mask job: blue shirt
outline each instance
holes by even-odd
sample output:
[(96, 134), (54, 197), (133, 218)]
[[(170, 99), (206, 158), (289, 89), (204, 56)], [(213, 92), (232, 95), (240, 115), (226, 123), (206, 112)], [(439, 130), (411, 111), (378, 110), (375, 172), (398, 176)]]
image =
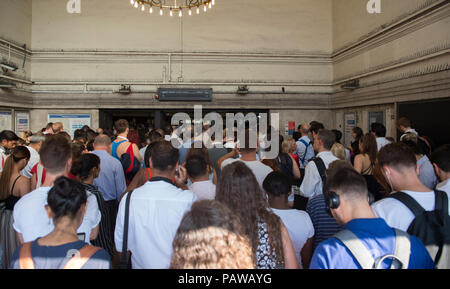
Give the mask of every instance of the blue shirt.
[[(87, 243), (80, 241), (65, 244), (57, 246), (39, 246), (37, 240), (32, 243), (31, 249), (31, 253), (35, 269), (60, 269), (64, 267), (70, 259), (72, 254), (84, 247)], [(109, 254), (105, 250), (101, 249), (94, 254), (80, 269), (111, 269), (111, 262)], [(10, 265), (10, 269), (20, 269), (20, 264), (19, 259), (21, 246), (13, 253), (12, 261)]]
[[(378, 218), (376, 219), (355, 219), (347, 223), (343, 228), (351, 231), (362, 241), (374, 258), (376, 260), (386, 255), (394, 254), (395, 248), (395, 231), (382, 219)], [(350, 252), (341, 241), (333, 237), (321, 243), (315, 251), (310, 264), (310, 269), (361, 269), (359, 264)], [(411, 247), (411, 251), (408, 269), (435, 269), (434, 263), (422, 242), (414, 236), (410, 236)], [(388, 258), (382, 264), (381, 269), (387, 269), (391, 265), (392, 259)]]
[(337, 223), (335, 219), (326, 213), (326, 206), (324, 196), (323, 194), (319, 194), (308, 201), (306, 210), (310, 217), (313, 224), (314, 229), (315, 233), (313, 246), (313, 250), (322, 242), (328, 239), (334, 235), (341, 230), (341, 226)]
[(188, 151), (191, 147), (192, 143), (194, 143), (194, 140), (190, 139), (192, 140), (189, 140), (179, 147), (179, 153), (180, 157), (179, 160), (179, 164), (182, 164), (184, 162)]
[[(303, 136), (296, 142), (297, 146), (297, 149), (295, 153), (299, 158), (300, 168), (303, 169), (305, 168), (309, 161), (310, 160), (315, 156), (313, 145), (310, 138), (307, 136)], [(307, 145), (307, 146), (302, 142), (304, 142), (309, 145)], [(304, 160), (303, 162), (301, 161)]]
[(120, 161), (111, 156), (107, 151), (101, 150), (97, 150), (92, 152), (100, 158), (100, 173), (98, 178), (94, 179), (94, 184), (102, 194), (105, 201), (115, 200), (119, 200), (121, 195), (125, 192), (127, 188), (123, 169), (122, 165)]

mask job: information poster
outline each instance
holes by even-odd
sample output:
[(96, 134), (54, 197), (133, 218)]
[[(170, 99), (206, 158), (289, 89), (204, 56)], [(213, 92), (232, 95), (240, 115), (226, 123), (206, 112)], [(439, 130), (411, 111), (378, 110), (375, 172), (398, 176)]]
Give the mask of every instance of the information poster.
[(15, 126), (16, 134), (20, 134), (21, 132), (26, 131), (30, 129), (29, 114), (28, 112), (16, 112), (15, 115)]
[(0, 111), (0, 131), (5, 130), (11, 130), (12, 128), (12, 113), (7, 111)]
[(288, 124), (289, 135), (292, 136), (294, 134), (295, 130), (295, 121), (289, 121)]
[(344, 141), (345, 145), (350, 145), (353, 140), (352, 135), (352, 131), (353, 129), (356, 125), (356, 114), (354, 113), (344, 114)]
[(68, 132), (72, 137), (73, 138), (75, 130), (80, 129), (85, 125), (90, 126), (91, 126), (91, 115), (89, 114), (49, 114), (48, 117), (48, 121), (51, 122), (61, 122), (63, 125), (64, 131)]

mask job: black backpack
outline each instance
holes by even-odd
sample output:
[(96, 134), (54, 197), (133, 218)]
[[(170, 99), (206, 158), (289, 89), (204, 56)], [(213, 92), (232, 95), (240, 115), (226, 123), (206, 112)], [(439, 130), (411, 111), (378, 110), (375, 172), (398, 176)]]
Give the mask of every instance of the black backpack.
[(389, 196), (389, 198), (393, 198), (401, 202), (407, 207), (408, 207), (415, 216), (415, 218), (406, 232), (417, 237), (423, 242), (438, 269), (450, 269), (450, 218), (448, 208), (448, 201), (447, 194), (441, 191), (435, 190), (435, 209), (432, 211), (426, 211), (409, 195), (403, 192), (398, 192)]

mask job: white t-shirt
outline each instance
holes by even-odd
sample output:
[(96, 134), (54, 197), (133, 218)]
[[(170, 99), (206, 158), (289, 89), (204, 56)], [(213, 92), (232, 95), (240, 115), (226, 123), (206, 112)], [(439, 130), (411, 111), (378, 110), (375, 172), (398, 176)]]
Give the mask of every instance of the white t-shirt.
[(273, 171), (270, 167), (264, 164), (257, 160), (255, 161), (243, 161), (240, 159), (236, 159), (230, 158), (225, 160), (224, 160), (221, 165), (221, 169), (225, 168), (224, 167), (237, 161), (240, 161), (247, 165), (252, 171), (256, 178), (261, 188), (264, 180), (267, 176), (269, 174)]
[(216, 186), (211, 180), (207, 180), (207, 181), (194, 182), (189, 186), (189, 190), (195, 193), (195, 194), (199, 200), (213, 200), (215, 199), (216, 191)]
[[(185, 213), (190, 210), (192, 203), (198, 200), (193, 192), (180, 189), (175, 186), (164, 181), (153, 181), (146, 183), (133, 191), (130, 201), (128, 241), (128, 249), (132, 254), (132, 263), (133, 269), (167, 269), (170, 265), (173, 250), (172, 245), (177, 230)], [(115, 231), (115, 245), (118, 252), (122, 251), (125, 210), (127, 193), (121, 200), (117, 217)]]
[[(387, 224), (391, 227), (402, 230), (406, 232), (408, 228), (414, 219), (414, 215), (404, 204), (399, 201), (395, 199), (389, 198), (385, 198), (373, 204), (372, 208), (376, 216), (385, 220)], [(435, 198), (434, 191), (426, 192), (402, 191), (407, 194), (416, 200), (426, 211), (430, 211), (434, 210), (435, 206)], [(449, 201), (449, 208), (450, 206), (450, 199), (448, 191), (447, 194)]]
[(386, 145), (390, 144), (391, 142), (384, 137), (378, 137), (376, 138), (377, 146), (378, 151), (380, 151), (380, 149)]
[[(33, 241), (40, 237), (48, 235), (54, 228), (53, 220), (49, 219), (44, 205), (47, 205), (47, 199), (48, 193), (51, 187), (40, 187), (22, 197), (16, 204), (13, 211), (13, 215), (14, 221), (13, 226), (16, 232), (21, 233), (25, 243), (27, 242)], [(82, 223), (78, 229), (77, 233), (84, 233), (85, 237), (84, 241), (90, 244), (90, 237), (91, 231), (101, 222), (101, 214), (98, 208), (97, 198), (91, 193), (87, 192), (88, 196), (88, 203), (86, 213)]]
[(272, 208), (272, 211), (281, 218), (288, 232), (293, 245), (296, 256), (300, 266), (302, 269), (301, 252), (303, 247), (308, 239), (314, 236), (314, 228), (311, 220), (309, 215), (304, 211), (294, 209), (286, 210), (280, 210)]
[(31, 171), (34, 166), (40, 161), (40, 156), (38, 152), (33, 148), (29, 146), (27, 146), (28, 149), (30, 153), (30, 158), (27, 164), (24, 169), (20, 172), (21, 175), (27, 177), (27, 178), (31, 178), (32, 176)]

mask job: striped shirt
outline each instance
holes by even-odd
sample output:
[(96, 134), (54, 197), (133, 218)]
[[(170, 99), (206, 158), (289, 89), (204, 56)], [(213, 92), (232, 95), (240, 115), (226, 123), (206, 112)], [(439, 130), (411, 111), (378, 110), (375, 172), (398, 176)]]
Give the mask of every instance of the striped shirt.
[(324, 197), (323, 193), (309, 199), (306, 210), (310, 216), (314, 227), (315, 235), (314, 239), (313, 250), (315, 250), (320, 243), (328, 239), (334, 235), (341, 230), (341, 226), (338, 225), (335, 219), (328, 215), (326, 211), (326, 206)]

